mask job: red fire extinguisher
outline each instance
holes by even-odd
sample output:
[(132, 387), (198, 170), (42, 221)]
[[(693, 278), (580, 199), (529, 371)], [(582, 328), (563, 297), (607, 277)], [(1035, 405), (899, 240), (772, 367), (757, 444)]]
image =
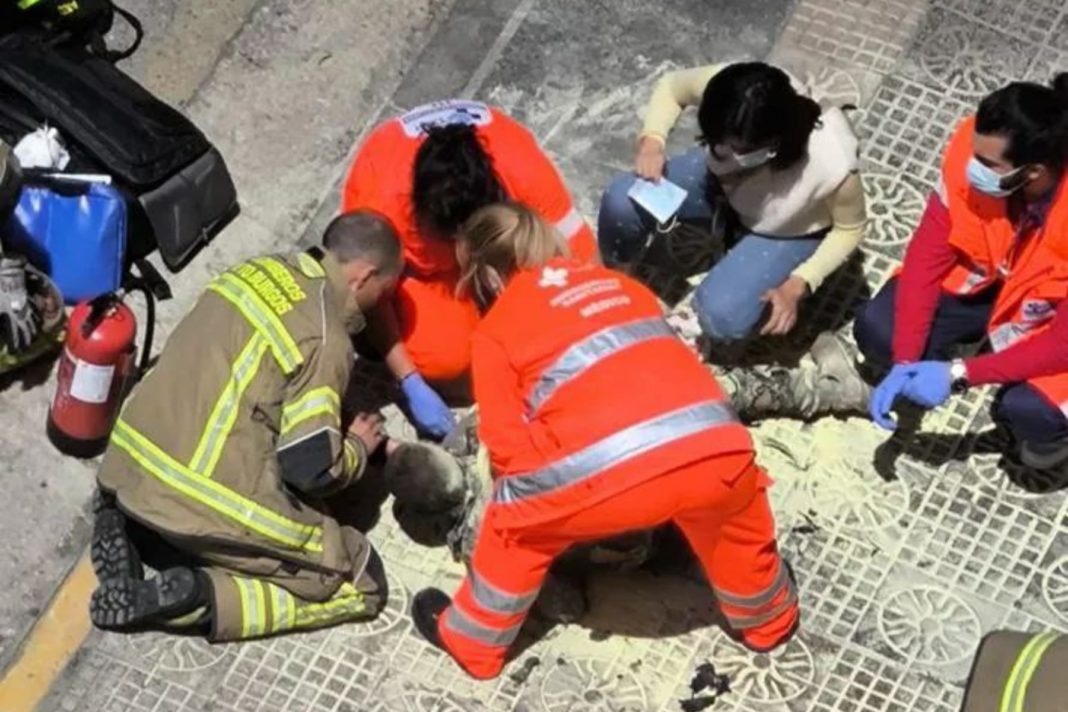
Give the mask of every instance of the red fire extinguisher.
[(47, 434), (52, 443), (63, 453), (78, 457), (93, 457), (103, 452), (123, 400), (134, 382), (147, 370), (154, 323), (154, 300), (148, 291), (144, 289), (147, 299), (148, 321), (140, 366), (135, 364), (137, 327), (135, 313), (124, 303), (122, 294), (107, 294), (76, 306), (70, 318), (64, 348), (58, 366), (56, 391), (48, 417)]

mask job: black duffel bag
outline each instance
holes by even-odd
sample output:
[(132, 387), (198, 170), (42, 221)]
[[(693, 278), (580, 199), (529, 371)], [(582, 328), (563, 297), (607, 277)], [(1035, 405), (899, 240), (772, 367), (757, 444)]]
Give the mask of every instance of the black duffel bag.
[(82, 46), (54, 45), (31, 33), (15, 33), (0, 37), (0, 134), (11, 143), (45, 123), (58, 129), (73, 159), (67, 171), (104, 173), (112, 176), (113, 184), (127, 196), (129, 205), (128, 262), (133, 262), (158, 248), (167, 268), (177, 271), (239, 213), (236, 191), (223, 158), (194, 124), (178, 111), (163, 103), (108, 61)]

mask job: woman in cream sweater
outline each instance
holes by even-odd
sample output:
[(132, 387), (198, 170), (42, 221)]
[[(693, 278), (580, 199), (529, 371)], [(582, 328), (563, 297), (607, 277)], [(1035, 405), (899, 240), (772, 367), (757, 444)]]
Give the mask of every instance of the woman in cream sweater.
[[(664, 176), (689, 192), (676, 217), (679, 221), (710, 225), (715, 210), (713, 196), (720, 188), (741, 226), (726, 255), (707, 275), (695, 293), (695, 307), (704, 333), (716, 342), (743, 340), (759, 329), (761, 334), (787, 334), (796, 325), (799, 306), (829, 275), (845, 263), (861, 242), (866, 217), (863, 191), (858, 172), (858, 142), (843, 112), (836, 108), (825, 108), (797, 91), (786, 72), (763, 63), (752, 62), (676, 71), (663, 76), (655, 88), (640, 137), (635, 171), (616, 178), (604, 194), (599, 215), (599, 243), (605, 263), (622, 267), (638, 256), (651, 230), (658, 228), (653, 218), (627, 196), (637, 176), (655, 181)], [(697, 105), (701, 147), (668, 159), (665, 150), (666, 138), (685, 106)]]

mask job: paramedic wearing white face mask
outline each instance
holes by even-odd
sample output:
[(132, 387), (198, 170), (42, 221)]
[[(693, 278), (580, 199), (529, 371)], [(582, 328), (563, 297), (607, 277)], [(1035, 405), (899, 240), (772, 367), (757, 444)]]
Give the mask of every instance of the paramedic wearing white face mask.
[[(689, 191), (676, 220), (708, 230), (716, 211), (732, 210), (738, 225), (725, 257), (707, 274), (695, 293), (695, 306), (703, 332), (714, 342), (738, 342), (756, 333), (782, 335), (794, 329), (801, 301), (848, 260), (862, 239), (866, 213), (858, 166), (857, 140), (844, 114), (838, 108), (824, 108), (796, 91), (787, 73), (766, 64), (756, 62), (711, 66), (669, 73), (657, 83), (640, 137), (635, 172), (617, 177), (603, 196), (599, 217), (599, 240), (603, 258), (607, 265), (622, 267), (638, 257), (656, 221), (626, 195), (638, 176), (652, 181), (665, 177)], [(686, 106), (697, 105), (702, 147), (667, 160), (665, 138)], [(721, 190), (728, 207), (710, 197)]]
[[(925, 408), (939, 408), (955, 390), (994, 383), (1002, 386), (994, 404), (994, 419), (1015, 437), (1015, 455), (1027, 466), (1064, 473), (1068, 467), (1068, 224), (1068, 76), (1065, 72), (1049, 86), (1017, 81), (985, 97), (974, 116), (962, 120), (944, 153), (940, 189), (930, 196), (926, 211), (908, 247), (902, 270), (857, 316), (855, 337), (868, 362), (891, 368), (871, 398), (872, 419), (889, 430), (895, 425), (890, 412), (896, 399), (903, 398)], [(978, 356), (952, 361), (956, 344), (984, 344)]]

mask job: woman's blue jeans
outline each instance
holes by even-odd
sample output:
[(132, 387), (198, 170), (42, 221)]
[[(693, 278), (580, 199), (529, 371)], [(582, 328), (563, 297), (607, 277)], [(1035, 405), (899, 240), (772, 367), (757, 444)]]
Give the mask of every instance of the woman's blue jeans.
[[(696, 312), (703, 332), (711, 339), (724, 342), (746, 339), (759, 326), (767, 307), (761, 299), (765, 292), (780, 285), (816, 251), (825, 231), (810, 236), (782, 238), (749, 233), (742, 234), (723, 258), (710, 271), (697, 288), (694, 300)], [(601, 253), (608, 266), (624, 265), (638, 257), (651, 230), (656, 228), (655, 220), (626, 195), (637, 178), (632, 172), (616, 176), (602, 197), (598, 220), (598, 234)], [(706, 166), (704, 149), (696, 149), (684, 154), (672, 157), (667, 164), (664, 175), (689, 193), (676, 216), (681, 221), (708, 221), (712, 216), (713, 207), (708, 198), (708, 181), (712, 180)]]

